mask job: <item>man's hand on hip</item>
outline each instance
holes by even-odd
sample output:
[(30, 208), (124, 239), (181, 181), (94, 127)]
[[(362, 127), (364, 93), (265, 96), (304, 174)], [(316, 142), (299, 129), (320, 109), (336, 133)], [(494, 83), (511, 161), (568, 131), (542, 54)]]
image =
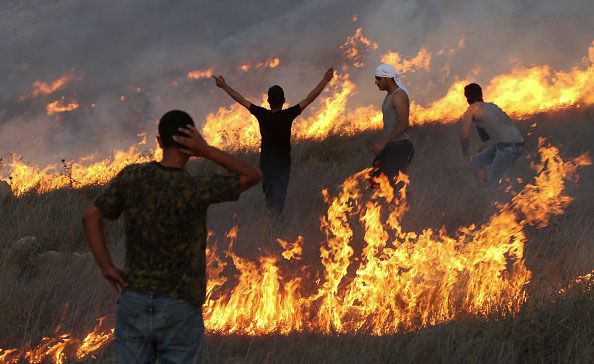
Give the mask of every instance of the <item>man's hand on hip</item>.
[(102, 270), (102, 274), (114, 287), (120, 294), (126, 285), (123, 276), (123, 272), (119, 269), (114, 266), (112, 266), (104, 270)]

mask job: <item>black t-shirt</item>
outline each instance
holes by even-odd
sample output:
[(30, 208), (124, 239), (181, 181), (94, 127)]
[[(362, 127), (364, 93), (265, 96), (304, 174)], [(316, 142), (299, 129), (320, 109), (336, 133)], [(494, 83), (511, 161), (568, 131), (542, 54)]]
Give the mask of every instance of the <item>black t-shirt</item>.
[(291, 147), (290, 144), (292, 121), (301, 113), (301, 109), (298, 104), (287, 109), (275, 112), (269, 110), (252, 104), (250, 107), (250, 111), (258, 120), (261, 137), (261, 143), (260, 166), (264, 168), (283, 168), (290, 167), (291, 163), (290, 152)]

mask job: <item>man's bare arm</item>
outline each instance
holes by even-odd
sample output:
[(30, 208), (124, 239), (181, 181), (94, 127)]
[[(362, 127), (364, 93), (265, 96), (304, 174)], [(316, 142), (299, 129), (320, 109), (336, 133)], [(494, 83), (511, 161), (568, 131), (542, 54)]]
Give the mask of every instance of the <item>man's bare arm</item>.
[(186, 128), (179, 128), (180, 132), (184, 133), (187, 137), (175, 136), (172, 138), (177, 142), (183, 145), (187, 149), (182, 149), (183, 153), (193, 156), (206, 158), (218, 164), (229, 171), (240, 173), (240, 189), (243, 191), (257, 184), (262, 178), (262, 173), (260, 169), (249, 163), (235, 157), (230, 154), (219, 149), (208, 145), (195, 127), (189, 126)]
[(126, 284), (123, 278), (122, 271), (115, 267), (110, 257), (105, 240), (103, 226), (103, 218), (99, 210), (96, 206), (92, 205), (88, 207), (83, 216), (83, 223), (86, 236), (90, 249), (96, 261), (100, 268), (102, 274), (114, 287), (120, 293)]
[(333, 78), (334, 74), (333, 68), (329, 68), (324, 75), (321, 81), (316, 86), (299, 104), (301, 111), (302, 111), (318, 97), (321, 93), (329, 81)]
[(222, 89), (232, 98), (237, 102), (249, 110), (249, 109), (252, 104), (250, 101), (245, 98), (238, 92), (228, 85), (222, 75), (217, 76), (212, 76), (215, 80), (217, 87)]
[(470, 132), (473, 125), (474, 124), (473, 115), (474, 114), (471, 108), (469, 108), (463, 117), (462, 122), (462, 126), (460, 136), (460, 142), (463, 156), (467, 159), (470, 159), (469, 152), (468, 153)]

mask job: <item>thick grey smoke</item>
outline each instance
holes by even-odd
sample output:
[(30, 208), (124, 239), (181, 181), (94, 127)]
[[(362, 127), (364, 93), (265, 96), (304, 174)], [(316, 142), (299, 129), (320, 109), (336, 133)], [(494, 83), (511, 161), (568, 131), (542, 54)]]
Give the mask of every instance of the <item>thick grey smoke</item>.
[[(381, 47), (368, 55), (363, 68), (350, 70), (358, 89), (355, 104), (377, 103), (381, 96), (373, 86), (372, 71), (383, 53), (390, 49), (409, 59), (423, 46), (434, 54), (431, 72), (410, 73), (405, 79), (415, 98), (423, 103), (441, 96), (455, 77), (468, 75), (471, 69), (480, 66), (477, 81), (487, 82), (492, 75), (508, 71), (515, 65), (548, 64), (561, 69), (577, 64), (594, 37), (594, 3), (590, 0), (560, 2), (550, 1), (471, 1), (423, 0), (363, 1), (353, 0), (267, 1), (251, 2), (230, 0), (200, 1), (33, 0), (25, 1), (3, 1), (0, 7), (0, 45), (3, 55), (0, 59), (0, 155), (5, 158), (12, 150), (37, 163), (55, 162), (95, 151), (104, 152), (129, 145), (141, 130), (154, 134), (156, 120), (166, 111), (173, 108), (187, 109), (200, 124), (207, 114), (232, 103), (209, 79), (189, 80), (185, 75), (190, 70), (211, 68), (225, 75), (230, 84), (255, 100), (272, 83), (284, 85), (289, 102), (298, 102), (317, 82), (327, 66), (339, 67), (343, 61), (340, 45), (358, 27)], [(31, 94), (33, 81), (39, 80), (49, 83), (64, 74), (72, 74), (73, 80), (66, 87), (52, 94), (19, 101), (19, 97)], [(78, 100), (80, 107), (74, 112), (47, 116), (45, 106), (61, 97)], [(245, 73), (236, 69), (240, 64), (262, 61), (273, 54), (281, 59), (281, 66), (274, 69), (263, 69)], [(456, 49), (455, 53), (436, 55), (438, 50)], [(457, 45), (463, 36), (465, 46), (459, 49)]]

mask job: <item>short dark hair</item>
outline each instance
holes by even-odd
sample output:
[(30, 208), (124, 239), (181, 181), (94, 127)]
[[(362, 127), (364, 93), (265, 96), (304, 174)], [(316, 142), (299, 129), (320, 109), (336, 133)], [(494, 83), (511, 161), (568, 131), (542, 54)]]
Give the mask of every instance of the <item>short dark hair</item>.
[(464, 89), (464, 94), (470, 103), (477, 101), (483, 101), (483, 98), (481, 86), (476, 83), (471, 83), (467, 85), (466, 85)]
[(281, 86), (277, 85), (272, 85), (268, 90), (268, 101), (272, 109), (273, 108), (280, 107), (284, 104), (285, 100), (284, 92)]
[(184, 135), (177, 129), (190, 125), (194, 126), (195, 125), (193, 120), (189, 114), (180, 110), (171, 110), (164, 114), (159, 121), (158, 129), (163, 149), (171, 147), (182, 148), (184, 147), (172, 139), (174, 135), (180, 136)]

